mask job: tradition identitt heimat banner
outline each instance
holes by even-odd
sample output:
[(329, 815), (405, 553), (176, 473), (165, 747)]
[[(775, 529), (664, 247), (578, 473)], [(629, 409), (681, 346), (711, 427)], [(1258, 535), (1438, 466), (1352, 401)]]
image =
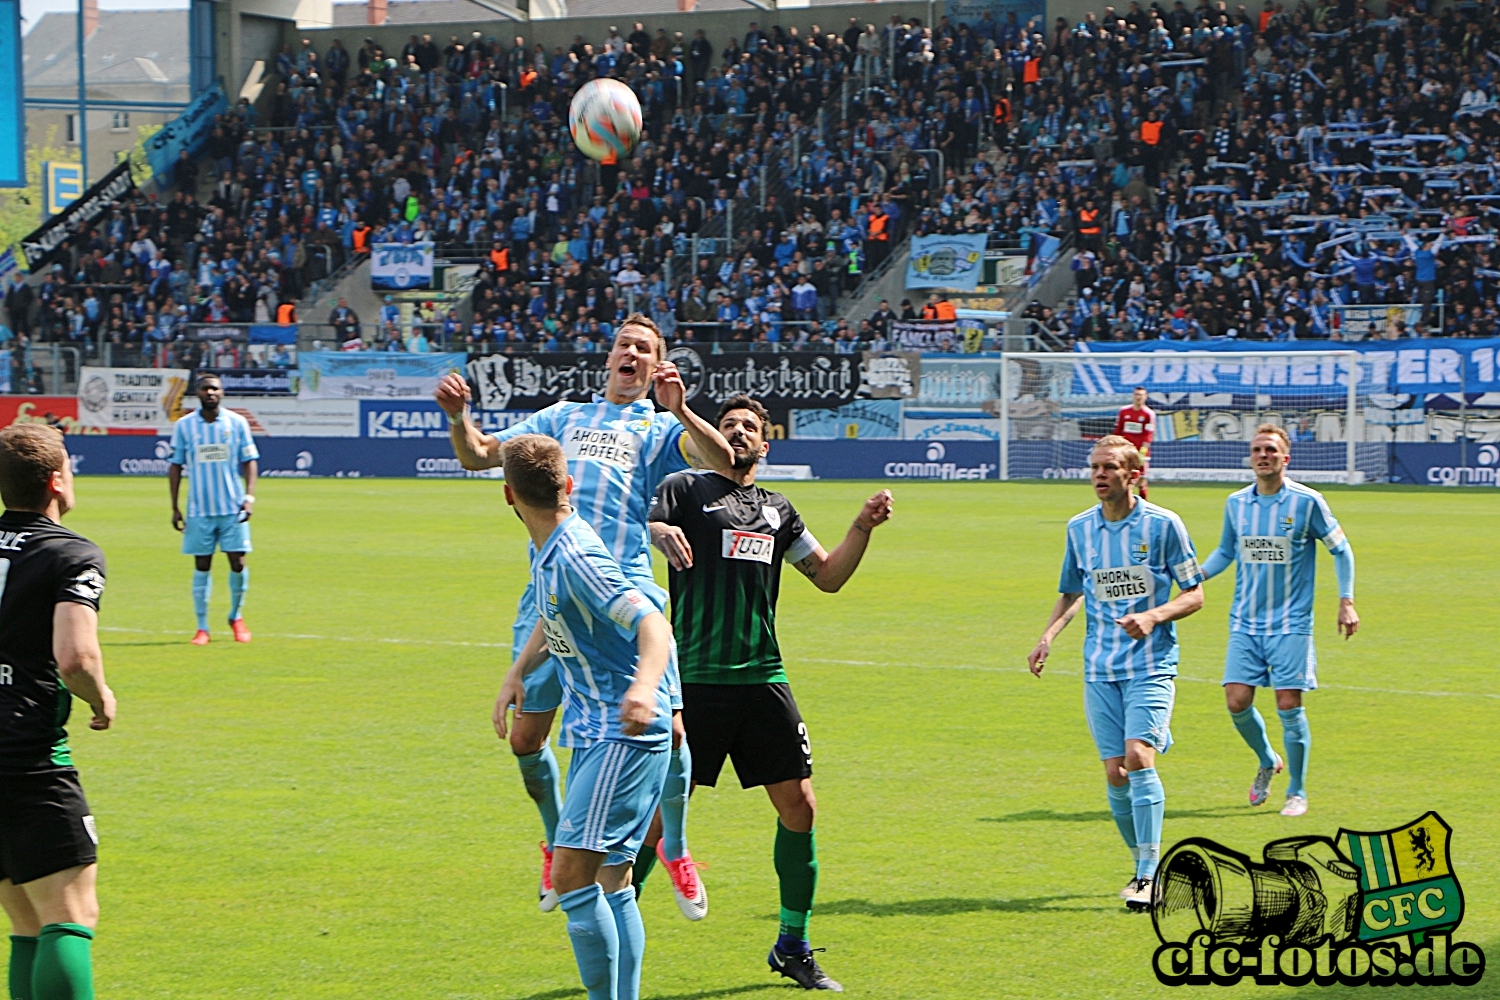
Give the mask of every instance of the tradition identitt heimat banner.
[(169, 432), (173, 423), (184, 413), (183, 404), (190, 373), (184, 369), (110, 368), (84, 367), (81, 371), (78, 383), (78, 422), (82, 427), (142, 432)]
[(981, 275), (984, 252), (988, 238), (986, 234), (971, 235), (939, 235), (912, 238), (905, 285), (907, 289), (932, 287), (972, 292), (977, 286)]
[[(1328, 357), (1328, 351), (1359, 351), (1357, 390), (1375, 393), (1480, 393), (1500, 390), (1500, 338), (1466, 340), (1420, 339), (1347, 342), (1303, 341), (1253, 345), (1232, 341), (1150, 341), (1148, 350), (1159, 357), (1109, 361), (1107, 354), (1142, 349), (1142, 343), (1088, 343), (1079, 350), (1100, 355), (1098, 363), (1076, 365), (1074, 390), (1086, 395), (1123, 393), (1140, 384), (1152, 391), (1229, 392), (1271, 394), (1348, 387), (1348, 359)], [(1265, 350), (1263, 358), (1216, 362), (1210, 358), (1176, 359), (1171, 355), (1184, 352), (1252, 352)], [(1274, 352), (1320, 355), (1303, 360)]]
[(460, 353), (405, 354), (381, 352), (304, 352), (299, 355), (300, 378), (299, 399), (431, 399), (440, 378), (451, 372), (462, 372), (467, 356)]
[(435, 249), (435, 243), (379, 243), (372, 246), (370, 270), (372, 287), (379, 289), (405, 290), (430, 288), (432, 283)]

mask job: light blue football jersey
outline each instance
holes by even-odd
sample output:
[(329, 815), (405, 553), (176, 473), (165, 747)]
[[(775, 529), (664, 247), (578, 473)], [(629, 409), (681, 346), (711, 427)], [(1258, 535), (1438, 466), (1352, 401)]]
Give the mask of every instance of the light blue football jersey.
[(649, 749), (661, 749), (671, 740), (671, 708), (666, 672), (657, 686), (657, 718), (640, 736), (626, 736), (619, 718), (620, 703), (634, 678), (638, 655), (637, 632), (640, 620), (658, 609), (626, 576), (592, 528), (576, 512), (558, 526), (533, 560), (532, 578), (538, 612), (551, 654), (560, 663), (563, 682), (562, 722), (558, 744), (568, 747), (586, 747), (602, 741), (627, 743)]
[(559, 402), (494, 435), (502, 442), (523, 434), (542, 434), (561, 442), (575, 483), (571, 501), (580, 516), (590, 524), (627, 577), (651, 578), (648, 514), (656, 488), (667, 475), (689, 468), (683, 424), (669, 412), (657, 412), (649, 398), (621, 406), (597, 397), (590, 403)]
[(187, 517), (232, 515), (238, 513), (245, 494), (240, 472), (241, 463), (260, 458), (248, 422), (240, 415), (222, 407), (212, 423), (203, 419), (198, 411), (183, 415), (173, 427), (171, 463), (182, 466), (188, 478)]
[(1203, 583), (1204, 577), (1186, 528), (1174, 512), (1140, 499), (1130, 514), (1120, 521), (1106, 521), (1100, 504), (1074, 517), (1067, 526), (1067, 540), (1058, 592), (1084, 594), (1087, 632), (1084, 646), (1085, 676), (1087, 681), (1121, 681), (1145, 675), (1176, 675), (1179, 655), (1175, 623), (1160, 624), (1143, 640), (1132, 639), (1114, 619), (1162, 605), (1170, 599), (1172, 582), (1185, 589)]
[(1234, 596), (1230, 612), (1230, 631), (1262, 635), (1311, 634), (1313, 630), (1313, 607), (1316, 572), (1316, 540), (1337, 555), (1349, 546), (1342, 530), (1320, 492), (1286, 479), (1280, 492), (1265, 497), (1252, 484), (1228, 496), (1217, 556), (1237, 563)]

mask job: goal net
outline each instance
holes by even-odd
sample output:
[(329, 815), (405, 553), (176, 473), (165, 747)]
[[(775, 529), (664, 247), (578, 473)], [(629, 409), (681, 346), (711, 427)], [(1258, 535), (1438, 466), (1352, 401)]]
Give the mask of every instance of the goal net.
[(1091, 442), (1114, 431), (1117, 410), (1131, 403), (1133, 388), (1143, 386), (1158, 418), (1149, 461), (1152, 481), (1252, 481), (1247, 448), (1257, 426), (1269, 422), (1285, 428), (1293, 444), (1289, 476), (1308, 483), (1361, 483), (1386, 476), (1386, 445), (1377, 434), (1366, 434), (1365, 415), (1369, 395), (1385, 391), (1371, 383), (1371, 373), (1356, 351), (1245, 352), (1022, 353), (1005, 355), (999, 379), (1001, 478), (1087, 478)]

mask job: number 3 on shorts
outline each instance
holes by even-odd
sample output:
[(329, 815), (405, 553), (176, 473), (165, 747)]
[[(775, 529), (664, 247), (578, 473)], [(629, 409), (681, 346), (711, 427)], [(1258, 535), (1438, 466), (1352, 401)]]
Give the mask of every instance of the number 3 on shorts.
[(801, 749), (807, 761), (808, 766), (811, 767), (812, 763), (812, 755), (810, 745), (810, 741), (806, 724), (799, 721), (798, 726), (798, 731), (801, 742)]

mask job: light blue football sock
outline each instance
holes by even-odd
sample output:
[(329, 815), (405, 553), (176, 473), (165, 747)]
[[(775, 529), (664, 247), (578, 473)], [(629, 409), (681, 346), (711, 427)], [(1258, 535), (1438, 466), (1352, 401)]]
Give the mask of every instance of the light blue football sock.
[(620, 945), (614, 914), (598, 883), (591, 884), (560, 896), (560, 903), (568, 918), (567, 928), (588, 1000), (617, 1000), (617, 971)]
[(1303, 706), (1287, 710), (1278, 710), (1283, 729), (1284, 747), (1286, 753), (1289, 776), (1288, 797), (1295, 795), (1306, 796), (1304, 784), (1311, 743), (1310, 729)]
[(646, 941), (646, 936), (633, 885), (619, 891), (606, 895), (605, 899), (613, 913), (619, 945), (616, 978), (617, 1000), (639, 1000), (641, 969)]
[(1159, 858), (1164, 812), (1164, 789), (1155, 767), (1129, 772), (1129, 786), (1137, 845), (1137, 878), (1154, 877)]
[(516, 756), (527, 793), (535, 802), (541, 816), (548, 848), (554, 844), (562, 803), (560, 769), (549, 742), (533, 754)]
[(1134, 817), (1131, 801), (1131, 789), (1129, 784), (1118, 786), (1106, 783), (1110, 811), (1115, 823), (1133, 858), (1138, 860), (1137, 840)]
[(1263, 718), (1253, 704), (1245, 710), (1237, 713), (1231, 712), (1231, 718), (1235, 727), (1246, 743), (1256, 754), (1261, 768), (1275, 767), (1275, 757), (1271, 747)]
[(198, 629), (206, 631), (209, 627), (208, 614), (209, 603), (212, 591), (212, 579), (211, 572), (195, 570), (193, 574), (192, 591)]
[(661, 842), (663, 854), (668, 860), (677, 860), (687, 852), (685, 825), (689, 799), (690, 782), (692, 770), (691, 755), (688, 743), (685, 739), (679, 748), (673, 751), (669, 763), (669, 768), (660, 805), (663, 825)]
[(233, 622), (243, 616), (243, 605), (249, 582), (249, 569), (246, 565), (238, 574), (232, 570), (229, 574), (230, 602), (229, 621)]

